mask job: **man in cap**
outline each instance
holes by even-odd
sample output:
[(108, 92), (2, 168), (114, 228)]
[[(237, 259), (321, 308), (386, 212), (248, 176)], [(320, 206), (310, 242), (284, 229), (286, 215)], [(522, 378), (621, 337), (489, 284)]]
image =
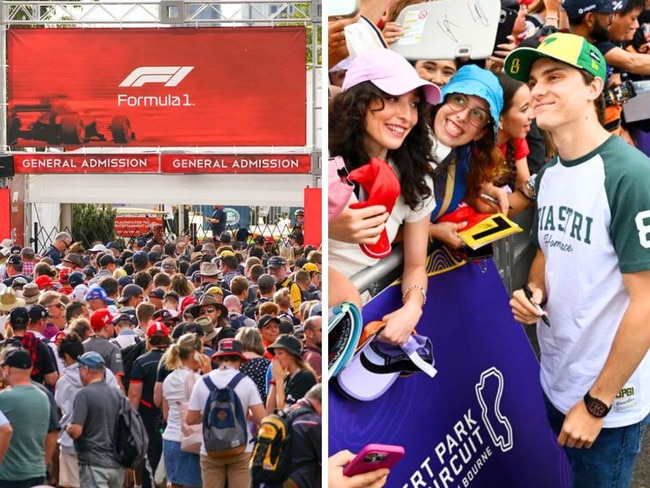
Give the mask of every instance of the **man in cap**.
[(132, 261), (134, 268), (134, 272), (143, 271), (147, 270), (151, 266), (149, 260), (147, 252), (143, 251), (138, 251), (133, 254)]
[(206, 217), (206, 221), (211, 225), (212, 235), (215, 240), (219, 238), (222, 232), (226, 231), (226, 214), (223, 206), (219, 205), (214, 205), (213, 208), (214, 209), (212, 214), (210, 217)]
[(206, 293), (202, 297), (199, 303), (193, 305), (190, 310), (195, 319), (196, 318), (204, 316), (209, 318), (212, 323), (212, 326), (219, 332), (220, 328), (227, 325), (228, 309), (221, 303), (217, 299), (214, 294)]
[(322, 300), (322, 292), (321, 287), (322, 273), (316, 264), (309, 262), (303, 265), (302, 269), (309, 273), (310, 284), (307, 290), (314, 298), (318, 300)]
[(94, 334), (93, 336), (83, 342), (85, 352), (93, 351), (101, 355), (105, 364), (115, 375), (122, 389), (121, 377), (123, 374), (123, 367), (120, 348), (115, 344), (111, 343), (110, 340), (114, 335), (114, 326), (113, 321), (116, 315), (107, 308), (102, 308), (92, 312), (90, 319), (90, 324)]
[(31, 357), (35, 358), (35, 362), (31, 367), (31, 377), (37, 383), (44, 384), (50, 387), (54, 387), (58, 378), (57, 368), (49, 349), (45, 342), (36, 337), (33, 332), (26, 330), (30, 324), (30, 315), (27, 309), (23, 307), (17, 307), (9, 314), (9, 323), (13, 330), (14, 335), (6, 340), (2, 343), (3, 347), (9, 346), (22, 348), (28, 351)]
[[(71, 418), (65, 429), (67, 433), (73, 440), (78, 459), (80, 486), (85, 487), (102, 486), (112, 488), (123, 488), (125, 470), (113, 457), (115, 419), (118, 414), (121, 392), (107, 384), (104, 379), (106, 366), (103, 357), (95, 352), (86, 352), (78, 358), (79, 366), (79, 376), (84, 386), (77, 393), (74, 399)], [(98, 484), (96, 480), (102, 480), (102, 485)]]
[(35, 277), (34, 281), (38, 286), (41, 291), (47, 291), (54, 290), (59, 284), (59, 282), (55, 280), (49, 275), (40, 275)]
[[(153, 472), (155, 472), (162, 454), (162, 438), (159, 430), (159, 426), (162, 419), (161, 409), (154, 404), (154, 387), (156, 382), (158, 366), (165, 351), (171, 342), (169, 328), (162, 323), (154, 321), (146, 328), (146, 344), (147, 352), (135, 359), (133, 366), (128, 393), (129, 400), (134, 408), (140, 413), (149, 437), (147, 456)], [(146, 468), (143, 472), (143, 486), (153, 486)]]
[(89, 286), (93, 287), (93, 285), (98, 283), (101, 278), (106, 277), (112, 277), (114, 272), (117, 267), (117, 261), (111, 253), (107, 253), (99, 256), (97, 262), (100, 267), (99, 271), (93, 278), (88, 281)]
[(177, 261), (173, 258), (168, 257), (163, 260), (161, 266), (162, 272), (170, 276), (172, 276), (176, 273), (178, 272), (178, 266)]
[(143, 289), (139, 285), (133, 284), (129, 284), (124, 287), (121, 297), (116, 301), (121, 305), (120, 310), (121, 313), (126, 313), (135, 316), (136, 306), (144, 300)]
[(5, 273), (6, 279), (2, 283), (6, 286), (12, 286), (14, 282), (17, 278), (23, 278), (27, 283), (33, 280), (23, 272), (23, 262), (19, 254), (13, 254), (8, 257), (6, 264), (6, 269)]
[(618, 44), (626, 39), (610, 39), (609, 32), (613, 16), (625, 13), (628, 8), (639, 8), (628, 0), (565, 0), (562, 4), (562, 8), (566, 13), (569, 20), (571, 33), (584, 37), (589, 42), (594, 44), (602, 53), (607, 64), (616, 68), (620, 71), (624, 71), (640, 75), (650, 75), (650, 58), (645, 54), (635, 52), (624, 49)]
[(293, 229), (302, 232), (304, 228), (304, 211), (301, 207), (294, 212), (294, 217), (295, 223)]
[(25, 304), (29, 306), (37, 303), (41, 293), (38, 287), (35, 283), (29, 283), (24, 286), (22, 292), (22, 296), (25, 301)]
[(91, 311), (95, 311), (101, 309), (114, 305), (114, 303), (108, 296), (105, 290), (98, 286), (94, 286), (88, 290), (85, 296), (85, 300), (87, 301)]
[[(65, 431), (65, 427), (69, 424), (72, 415), (74, 399), (77, 393), (83, 386), (79, 371), (82, 364), (77, 361), (84, 353), (82, 342), (76, 335), (68, 335), (59, 342), (58, 353), (65, 366), (64, 373), (59, 380), (55, 392), (55, 401), (61, 412), (61, 425), (64, 431), (60, 435), (59, 439), (60, 455), (58, 484), (63, 487), (80, 488), (78, 460), (74, 446), (74, 441)], [(106, 374), (105, 382), (114, 388), (119, 390), (119, 386), (110, 370), (105, 370)]]
[[(156, 287), (152, 289), (149, 293), (148, 298), (149, 302), (155, 306), (159, 310), (163, 308), (163, 301), (165, 297), (165, 289)], [(160, 274), (162, 273), (157, 273)]]
[(152, 225), (152, 234), (151, 238), (147, 241), (146, 246), (150, 249), (157, 245), (164, 246), (165, 242), (164, 233), (164, 229), (162, 224), (157, 223)]
[(54, 266), (61, 264), (61, 259), (62, 253), (66, 251), (72, 243), (72, 238), (70, 234), (66, 232), (60, 232), (55, 236), (54, 240), (48, 247), (43, 255), (44, 258), (47, 257), (51, 259)]
[(211, 286), (217, 285), (218, 287), (222, 274), (217, 265), (211, 262), (202, 262), (200, 266), (200, 270), (199, 275), (201, 279), (199, 290), (203, 292)]
[(560, 444), (566, 448), (575, 486), (629, 486), (643, 431), (647, 423), (650, 404), (643, 394), (650, 389), (650, 334), (646, 317), (650, 316), (650, 247), (647, 222), (650, 215), (650, 168), (647, 157), (604, 129), (598, 117), (606, 75), (606, 64), (600, 52), (583, 38), (570, 34), (557, 33), (547, 37), (537, 48), (519, 48), (510, 53), (504, 63), (505, 73), (532, 86), (532, 108), (540, 128), (549, 131), (559, 155), (542, 169), (536, 180), (537, 206), (532, 237), (539, 247), (531, 267), (526, 288), (514, 292), (510, 303), (516, 319), (524, 324), (538, 321), (537, 331), (541, 352), (541, 384), (547, 399), (547, 414)]
[(291, 302), (291, 306), (294, 314), (298, 312), (299, 307), (302, 302), (302, 294), (299, 286), (287, 276), (287, 262), (282, 256), (273, 256), (267, 261), (268, 273), (274, 277), (276, 281), (276, 289), (288, 288), (290, 292)]
[(112, 320), (115, 330), (117, 336), (108, 340), (117, 345), (121, 350), (141, 340), (138, 335), (134, 330), (136, 324), (136, 320), (135, 316), (127, 313), (121, 313)]
[(50, 405), (47, 395), (31, 382), (32, 357), (25, 349), (9, 349), (4, 351), (0, 366), (5, 385), (11, 386), (0, 391), (0, 409), (11, 423), (13, 430), (12, 440), (0, 468), (0, 486), (35, 486), (45, 483), (46, 469), (45, 461), (46, 457), (45, 446), (49, 428), (50, 412)]
[(75, 271), (83, 269), (83, 263), (82, 259), (80, 255), (76, 253), (68, 253), (62, 260), (62, 264), (68, 268), (72, 271)]
[[(209, 456), (202, 445), (201, 450), (201, 465), (202, 479), (210, 482), (203, 486), (225, 486), (227, 480), (229, 487), (251, 487), (251, 480), (249, 464), (253, 446), (253, 439), (249, 424), (247, 424), (247, 443), (245, 452), (237, 455), (224, 458), (214, 458)], [(241, 343), (233, 339), (222, 339), (219, 343), (217, 352), (212, 355), (212, 360), (217, 362), (219, 367), (206, 375), (215, 386), (223, 388), (239, 373), (239, 368), (247, 359), (243, 352)], [(250, 377), (243, 375), (240, 380), (234, 387), (234, 392), (240, 400), (243, 409), (246, 414), (250, 413), (249, 419), (256, 425), (260, 424), (266, 413), (256, 386)], [(197, 381), (192, 392), (187, 417), (188, 424), (201, 424), (210, 390), (205, 381)]]

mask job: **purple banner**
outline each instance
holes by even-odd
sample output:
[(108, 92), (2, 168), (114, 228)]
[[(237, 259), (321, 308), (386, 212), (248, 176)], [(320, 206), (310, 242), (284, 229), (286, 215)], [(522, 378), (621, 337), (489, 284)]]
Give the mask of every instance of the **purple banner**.
[[(417, 332), (432, 339), (437, 374), (433, 379), (422, 373), (398, 379), (382, 397), (368, 403), (344, 399), (330, 381), (329, 392), (329, 444), (330, 454), (345, 448), (357, 453), (367, 443), (397, 444), (405, 447), (405, 457), (392, 469), (386, 486), (398, 488), (520, 488), (524, 486), (540, 488), (567, 488), (571, 485), (568, 462), (547, 422), (539, 379), (539, 365), (521, 325), (513, 320), (505, 291), (493, 262), (489, 260), (479, 264), (468, 264), (451, 271), (430, 277), (427, 303)], [(391, 285), (363, 308), (364, 322), (380, 319), (384, 314), (397, 308), (401, 300), (400, 285)]]

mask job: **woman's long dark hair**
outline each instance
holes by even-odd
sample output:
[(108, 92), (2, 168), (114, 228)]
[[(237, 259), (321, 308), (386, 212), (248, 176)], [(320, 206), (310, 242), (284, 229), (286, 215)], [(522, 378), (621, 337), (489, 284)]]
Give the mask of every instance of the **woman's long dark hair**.
[[(366, 115), (371, 104), (377, 100), (385, 101), (390, 96), (368, 81), (353, 87), (334, 97), (330, 104), (329, 121), (329, 148), (330, 156), (342, 156), (349, 170), (355, 169), (369, 162), (370, 158), (365, 148), (366, 124)], [(424, 177), (431, 172), (431, 144), (427, 124), (427, 105), (421, 93), (421, 101), (418, 107), (418, 121), (407, 136), (400, 148), (388, 151), (387, 158), (393, 161), (398, 169), (402, 195), (406, 204), (414, 211), (424, 200), (433, 194)]]

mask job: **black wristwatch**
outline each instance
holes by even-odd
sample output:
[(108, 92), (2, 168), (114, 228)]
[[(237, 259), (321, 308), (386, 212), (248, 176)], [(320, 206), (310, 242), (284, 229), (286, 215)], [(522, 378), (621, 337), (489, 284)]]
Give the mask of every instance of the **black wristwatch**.
[(597, 418), (602, 418), (606, 416), (609, 412), (611, 410), (611, 406), (607, 406), (604, 402), (598, 399), (593, 397), (587, 392), (583, 398), (587, 409), (590, 414)]

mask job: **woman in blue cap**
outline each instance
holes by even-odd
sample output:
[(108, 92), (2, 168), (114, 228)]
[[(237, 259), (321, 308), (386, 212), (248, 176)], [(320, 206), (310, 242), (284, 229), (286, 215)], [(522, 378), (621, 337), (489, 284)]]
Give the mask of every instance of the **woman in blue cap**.
[[(506, 194), (492, 186), (491, 182), (498, 173), (504, 159), (496, 143), (496, 133), (500, 113), (503, 106), (503, 91), (496, 76), (491, 72), (473, 65), (465, 65), (442, 88), (443, 103), (435, 108), (431, 123), (433, 131), (434, 189), (436, 204), (429, 227), (429, 238), (441, 241), (454, 249), (464, 245), (457, 232), (463, 225), (450, 222), (435, 223), (442, 216), (456, 209), (461, 201), (465, 200), (481, 212), (491, 213), (497, 210), (507, 213), (508, 204)], [(499, 199), (499, 210), (477, 198), (481, 193), (489, 194)]]

